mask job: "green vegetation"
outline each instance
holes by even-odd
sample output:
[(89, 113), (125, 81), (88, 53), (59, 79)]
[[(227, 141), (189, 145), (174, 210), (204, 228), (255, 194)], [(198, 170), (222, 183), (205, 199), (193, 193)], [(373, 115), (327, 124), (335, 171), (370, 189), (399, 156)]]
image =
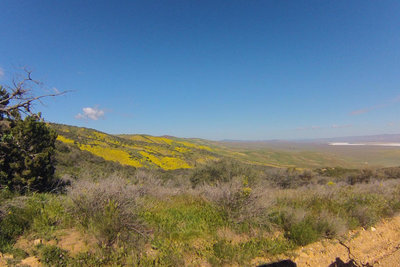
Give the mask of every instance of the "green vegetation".
[[(8, 188), (13, 191), (23, 192), (32, 191), (43, 191), (48, 190), (53, 181), (54, 167), (53, 163), (55, 142), (57, 135), (54, 130), (47, 127), (46, 124), (40, 121), (40, 114), (27, 116), (23, 120), (21, 117), (21, 110), (17, 108), (12, 109), (12, 105), (10, 111), (0, 111), (0, 186)], [(7, 105), (11, 105), (11, 100), (13, 93), (8, 91), (0, 86), (0, 102), (3, 109), (7, 109)], [(26, 107), (24, 110), (28, 111)]]
[[(18, 265), (24, 258), (31, 257), (47, 266), (194, 266), (210, 264), (214, 266), (234, 265), (248, 266), (257, 264), (256, 259), (270, 259), (280, 254), (288, 254), (297, 248), (324, 238), (338, 238), (348, 230), (373, 225), (382, 218), (392, 216), (400, 210), (400, 167), (359, 169), (343, 165), (339, 167), (320, 167), (327, 159), (337, 162), (331, 154), (320, 160), (319, 153), (301, 152), (294, 157), (282, 152), (247, 151), (242, 148), (226, 148), (219, 144), (197, 139), (188, 140), (171, 137), (155, 137), (142, 135), (113, 136), (88, 129), (53, 124), (50, 128), (40, 120), (40, 116), (28, 116), (22, 120), (17, 109), (9, 113), (0, 113), (1, 140), (0, 211), (0, 253), (13, 255), (7, 259), (9, 265)], [(295, 168), (300, 160), (315, 168)], [(7, 100), (7, 92), (3, 89), (0, 96)], [(288, 168), (273, 168), (276, 164), (281, 167), (286, 163)]]
[[(107, 264), (117, 265), (166, 266), (210, 264), (214, 266), (237, 264), (246, 267), (256, 258), (270, 258), (323, 238), (338, 238), (349, 229), (371, 226), (382, 218), (391, 216), (400, 209), (400, 168), (388, 168), (372, 170), (324, 171), (318, 169), (314, 171), (290, 169), (282, 170), (244, 164), (236, 161), (223, 160), (181, 172), (172, 171), (132, 170), (131, 176), (97, 179), (75, 177), (65, 193), (38, 193), (19, 196), (5, 189), (1, 190), (1, 252), (15, 254), (14, 261), (34, 254), (43, 264), (65, 266), (101, 266)], [(68, 238), (68, 234), (79, 231), (89, 249), (76, 252), (64, 244), (63, 239)], [(32, 244), (31, 250), (19, 246), (21, 238)], [(39, 239), (44, 241), (35, 247), (33, 241)], [(283, 177), (291, 177), (283, 183), (279, 180)], [(190, 177), (196, 177), (195, 187)]]
[(40, 255), (40, 257), (39, 257), (42, 263), (46, 266), (67, 266), (68, 264), (68, 252), (65, 250), (59, 248), (59, 247), (52, 245), (43, 245), (39, 247)]

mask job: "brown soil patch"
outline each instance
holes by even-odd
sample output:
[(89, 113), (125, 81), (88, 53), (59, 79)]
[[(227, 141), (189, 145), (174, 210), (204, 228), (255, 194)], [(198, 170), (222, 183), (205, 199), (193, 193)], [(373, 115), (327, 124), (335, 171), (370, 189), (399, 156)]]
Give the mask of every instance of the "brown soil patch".
[(73, 256), (81, 252), (88, 252), (93, 250), (93, 249), (96, 245), (96, 241), (85, 234), (82, 233), (75, 229), (70, 229), (68, 230), (64, 230), (62, 235), (59, 236), (57, 245), (61, 248), (66, 250)]
[(0, 267), (5, 266), (7, 266), (7, 262), (5, 258), (4, 258), (2, 253), (0, 253)]
[[(69, 229), (65, 230), (61, 230), (55, 233), (56, 238), (48, 241), (41, 239), (34, 239), (31, 237), (20, 237), (14, 246), (21, 249), (25, 251), (32, 256), (33, 253), (33, 248), (35, 247), (35, 243), (47, 245), (54, 245), (66, 250), (73, 256), (81, 252), (86, 252), (93, 251), (96, 246), (96, 242), (94, 239), (83, 233), (82, 233), (75, 229)], [(37, 257), (31, 256), (22, 260), (20, 265), (26, 265), (34, 267), (41, 265)], [(6, 261), (2, 255), (0, 255), (0, 266), (7, 266)]]
[(21, 261), (20, 265), (27, 265), (31, 267), (38, 267), (42, 266), (39, 261), (35, 256), (31, 256), (31, 257), (26, 258)]
[(376, 226), (366, 230), (364, 229), (349, 232), (342, 241), (336, 240), (324, 240), (307, 246), (296, 251), (297, 257), (292, 257), (299, 267), (304, 266), (329, 266), (338, 257), (346, 263), (352, 259), (356, 261), (360, 266), (367, 263), (373, 266), (400, 266), (400, 215), (388, 220), (384, 220)]

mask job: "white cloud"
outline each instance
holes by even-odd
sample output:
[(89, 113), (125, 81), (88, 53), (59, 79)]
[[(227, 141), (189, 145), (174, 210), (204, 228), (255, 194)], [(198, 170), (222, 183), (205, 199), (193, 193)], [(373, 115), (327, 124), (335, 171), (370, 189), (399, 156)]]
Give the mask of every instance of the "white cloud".
[(97, 120), (104, 117), (105, 113), (105, 111), (100, 109), (96, 107), (86, 107), (82, 109), (83, 111), (83, 113), (79, 113), (74, 117), (77, 119), (82, 119), (86, 120), (90, 119), (93, 120)]
[(0, 67), (0, 78), (2, 78), (3, 77), (5, 73), (4, 74), (4, 69)]

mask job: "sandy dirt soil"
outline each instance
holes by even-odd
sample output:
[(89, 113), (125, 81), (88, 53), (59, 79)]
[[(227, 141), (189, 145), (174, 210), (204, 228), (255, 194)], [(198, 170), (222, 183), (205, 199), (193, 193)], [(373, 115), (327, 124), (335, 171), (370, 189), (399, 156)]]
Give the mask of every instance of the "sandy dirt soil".
[(296, 262), (299, 267), (306, 266), (328, 266), (334, 262), (336, 258), (340, 258), (344, 262), (355, 261), (356, 266), (382, 266), (400, 266), (400, 214), (391, 219), (384, 220), (375, 226), (368, 229), (361, 229), (349, 232), (345, 237), (339, 240), (325, 240), (315, 243), (309, 245), (300, 249), (295, 252), (296, 256), (291, 259)]

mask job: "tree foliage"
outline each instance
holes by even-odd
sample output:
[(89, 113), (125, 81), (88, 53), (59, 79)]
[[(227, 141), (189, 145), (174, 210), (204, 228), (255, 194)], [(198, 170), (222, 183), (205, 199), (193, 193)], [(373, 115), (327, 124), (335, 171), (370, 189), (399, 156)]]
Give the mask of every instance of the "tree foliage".
[(54, 164), (55, 142), (57, 136), (56, 132), (48, 127), (41, 118), (40, 113), (36, 114), (31, 111), (31, 103), (45, 96), (33, 97), (29, 95), (30, 88), (25, 88), (27, 82), (37, 83), (30, 78), (30, 72), (28, 72), (28, 78), (23, 79), (22, 82), (14, 83), (14, 88), (7, 88), (0, 86), (0, 187), (7, 187), (11, 190), (23, 193), (30, 191), (46, 191), (52, 186), (54, 171)]

